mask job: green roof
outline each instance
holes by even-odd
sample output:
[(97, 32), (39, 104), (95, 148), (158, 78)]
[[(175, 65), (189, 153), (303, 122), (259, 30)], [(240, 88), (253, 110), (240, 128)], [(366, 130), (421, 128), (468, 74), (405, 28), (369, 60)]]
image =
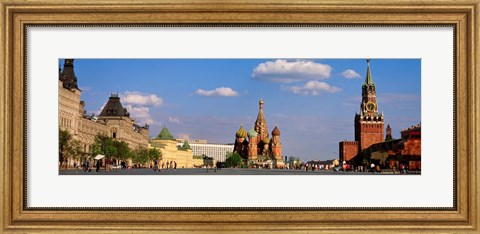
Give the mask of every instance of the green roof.
[(368, 67), (367, 68), (367, 72), (365, 80), (365, 84), (370, 85), (374, 84), (373, 83), (371, 75), (370, 66), (370, 62), (371, 61), (367, 60)]
[(165, 127), (163, 128), (162, 129), (158, 135), (156, 139), (165, 140), (174, 140), (173, 136), (171, 134), (167, 128)]
[(191, 149), (189, 144), (188, 141), (185, 141), (182, 147), (183, 149), (188, 150), (186, 149)]

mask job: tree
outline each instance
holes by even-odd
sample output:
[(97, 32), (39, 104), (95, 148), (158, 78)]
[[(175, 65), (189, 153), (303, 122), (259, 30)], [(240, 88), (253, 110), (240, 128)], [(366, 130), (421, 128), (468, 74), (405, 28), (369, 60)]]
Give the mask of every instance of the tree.
[(121, 160), (125, 160), (132, 156), (130, 153), (131, 151), (128, 145), (125, 141), (121, 141), (113, 140), (112, 144), (116, 149), (116, 157)]
[[(61, 163), (66, 162), (68, 162), (69, 159), (76, 158), (82, 154), (80, 143), (78, 140), (73, 139), (73, 138), (69, 131), (65, 130), (59, 129), (59, 162)], [(68, 163), (67, 163), (67, 167), (68, 167)]]
[(299, 160), (299, 158), (297, 157), (292, 156), (288, 157), (288, 163), (294, 163), (294, 162)]
[(288, 156), (288, 163), (294, 167), (292, 168), (296, 168), (297, 169), (301, 167), (302, 163), (303, 163), (299, 157), (290, 156), (289, 158)]
[(142, 147), (137, 147), (135, 150), (134, 148), (132, 160), (135, 163), (140, 164), (144, 164), (150, 160), (149, 156), (148, 151), (146, 148)]
[(236, 152), (228, 152), (226, 156), (227, 156), (225, 163), (225, 166), (228, 167), (236, 167), (241, 166), (242, 162), (242, 159), (240, 155)]
[[(93, 147), (93, 151), (91, 152), (95, 155), (96, 154), (100, 154), (107, 155), (107, 147), (112, 145), (113, 140), (109, 137), (106, 135), (101, 134), (97, 134), (95, 137)], [(111, 147), (108, 151), (112, 151)]]
[(385, 140), (385, 141), (389, 141), (393, 140), (392, 136), (389, 134), (387, 134)]
[(155, 160), (161, 159), (162, 155), (161, 151), (159, 150), (155, 147), (156, 148), (152, 148), (148, 149), (148, 157), (150, 160), (154, 160), (157, 159)]
[(111, 158), (115, 156), (117, 156), (117, 152), (118, 152), (116, 147), (112, 144), (110, 144), (105, 146), (104, 154), (107, 158)]
[(64, 152), (66, 149), (69, 142), (72, 138), (71, 134), (67, 131), (60, 129), (59, 130), (59, 162), (63, 162), (64, 160)]

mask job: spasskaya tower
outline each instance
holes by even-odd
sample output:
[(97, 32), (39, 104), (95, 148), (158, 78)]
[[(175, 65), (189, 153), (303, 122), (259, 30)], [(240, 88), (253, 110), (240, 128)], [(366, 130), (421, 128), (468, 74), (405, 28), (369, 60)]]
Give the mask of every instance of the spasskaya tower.
[(367, 148), (373, 144), (385, 141), (384, 140), (384, 118), (383, 113), (378, 113), (378, 107), (376, 97), (376, 87), (372, 80), (371, 72), (370, 67), (370, 58), (367, 61), (367, 72), (366, 76), (365, 81), (362, 86), (362, 100), (360, 104), (360, 113), (355, 114), (355, 139), (359, 144), (359, 148), (360, 152)]

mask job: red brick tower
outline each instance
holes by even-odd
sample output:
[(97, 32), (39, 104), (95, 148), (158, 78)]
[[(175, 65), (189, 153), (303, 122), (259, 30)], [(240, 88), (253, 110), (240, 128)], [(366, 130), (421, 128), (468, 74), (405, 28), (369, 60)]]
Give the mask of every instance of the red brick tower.
[(272, 135), (271, 148), (272, 156), (278, 161), (283, 161), (282, 156), (282, 145), (280, 141), (280, 132), (276, 125), (273, 131), (272, 130)]
[(367, 72), (365, 82), (362, 86), (362, 100), (360, 106), (360, 113), (355, 115), (355, 141), (359, 141), (359, 150), (361, 151), (376, 143), (383, 142), (384, 140), (384, 118), (383, 113), (379, 113), (376, 98), (376, 89), (375, 85), (372, 81), (371, 73), (370, 68), (370, 58), (367, 61)]
[(388, 141), (393, 140), (392, 134), (392, 130), (389, 124), (388, 123), (386, 130), (386, 134), (385, 141)]
[(249, 138), (248, 149), (247, 157), (249, 160), (253, 160), (257, 159), (258, 155), (258, 147), (259, 143), (258, 138), (259, 140), (258, 134), (253, 127), (248, 131), (248, 133), (247, 134)]

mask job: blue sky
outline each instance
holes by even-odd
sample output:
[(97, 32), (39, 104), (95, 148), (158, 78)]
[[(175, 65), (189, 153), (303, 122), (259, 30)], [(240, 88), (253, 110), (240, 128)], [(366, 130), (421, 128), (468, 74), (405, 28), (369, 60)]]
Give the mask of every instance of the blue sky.
[[(241, 124), (248, 130), (254, 124), (258, 111), (258, 102), (261, 97), (264, 101), (264, 111), (269, 132), (277, 125), (280, 129), (284, 156), (299, 156), (304, 160), (338, 158), (338, 142), (344, 140), (354, 140), (354, 114), (360, 110), (361, 86), (364, 81), (367, 67), (365, 59), (274, 59), (78, 59), (74, 61), (75, 71), (82, 94), (81, 99), (85, 101), (87, 113), (99, 113), (111, 93), (118, 93), (124, 106), (130, 111), (132, 117), (140, 124), (150, 123), (150, 136), (155, 137), (163, 126), (167, 127), (176, 138), (205, 139), (213, 143), (232, 143)], [(393, 130), (394, 138), (399, 138), (401, 129), (417, 124), (421, 121), (421, 59), (371, 59), (372, 78), (377, 88), (377, 100), (379, 110), (384, 112), (385, 124), (390, 124)], [(63, 68), (63, 60), (59, 62)]]

